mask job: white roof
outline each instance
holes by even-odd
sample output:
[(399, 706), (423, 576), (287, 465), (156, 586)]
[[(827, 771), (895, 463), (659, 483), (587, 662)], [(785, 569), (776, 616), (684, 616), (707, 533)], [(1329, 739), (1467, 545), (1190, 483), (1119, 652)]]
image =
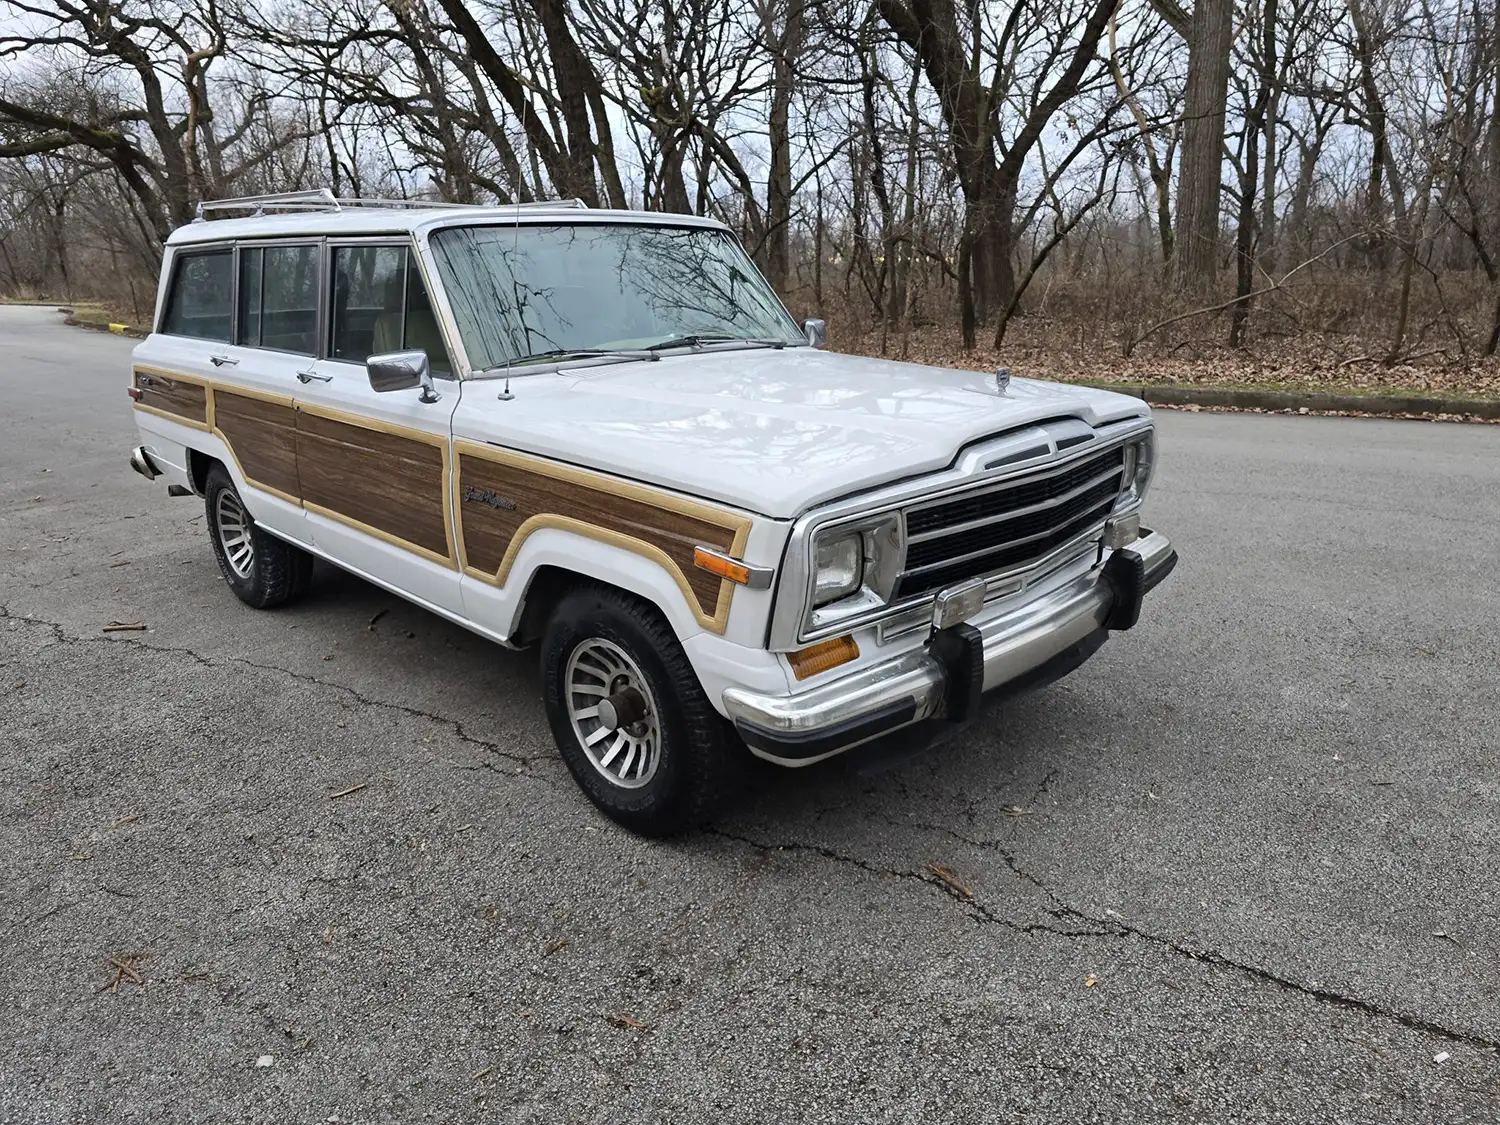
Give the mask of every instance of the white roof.
[(698, 216), (653, 212), (578, 208), (569, 202), (552, 207), (543, 205), (480, 207), (464, 206), (415, 208), (366, 206), (347, 207), (341, 210), (303, 210), (246, 217), (199, 220), (177, 229), (167, 238), (168, 245), (227, 241), (236, 239), (314, 235), (334, 237), (380, 234), (407, 234), (442, 227), (462, 225), (607, 223), (664, 225), (727, 229), (718, 221)]

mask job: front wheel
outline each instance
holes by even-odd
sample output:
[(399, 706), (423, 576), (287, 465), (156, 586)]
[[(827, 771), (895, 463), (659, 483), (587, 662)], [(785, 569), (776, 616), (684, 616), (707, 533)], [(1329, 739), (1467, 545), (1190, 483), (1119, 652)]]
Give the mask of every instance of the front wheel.
[(209, 534), (220, 570), (235, 595), (247, 604), (257, 608), (272, 608), (298, 599), (306, 592), (312, 573), (313, 559), (307, 553), (263, 531), (255, 522), (228, 473), (222, 465), (214, 464), (207, 471), (204, 490)]
[(606, 588), (583, 588), (566, 595), (554, 611), (542, 642), (542, 679), (548, 718), (563, 759), (584, 793), (606, 815), (631, 831), (653, 837), (670, 835), (702, 824), (725, 799), (742, 762), (722, 718), (714, 711), (675, 635), (655, 608), (629, 595)]

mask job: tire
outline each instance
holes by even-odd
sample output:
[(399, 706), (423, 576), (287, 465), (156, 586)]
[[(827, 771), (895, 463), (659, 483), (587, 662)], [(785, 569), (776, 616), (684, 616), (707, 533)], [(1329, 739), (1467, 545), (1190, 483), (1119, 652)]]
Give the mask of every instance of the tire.
[[(724, 802), (739, 777), (745, 758), (724, 719), (713, 709), (673, 631), (654, 606), (621, 591), (589, 585), (566, 594), (553, 611), (541, 644), (541, 671), (547, 715), (562, 757), (577, 783), (596, 807), (621, 826), (644, 837), (665, 837), (702, 825)], [(609, 700), (621, 725), (612, 730), (588, 709)], [(586, 743), (595, 737), (597, 750)], [(639, 688), (640, 698), (628, 695)]]
[(313, 556), (258, 528), (223, 465), (215, 463), (208, 468), (204, 487), (206, 519), (215, 556), (223, 576), (237, 597), (250, 606), (263, 609), (273, 608), (300, 599), (309, 588), (313, 566)]

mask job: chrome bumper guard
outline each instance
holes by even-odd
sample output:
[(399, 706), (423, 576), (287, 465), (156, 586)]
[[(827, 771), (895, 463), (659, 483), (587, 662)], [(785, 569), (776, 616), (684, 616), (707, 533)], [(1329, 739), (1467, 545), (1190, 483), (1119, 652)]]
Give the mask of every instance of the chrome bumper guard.
[(1102, 570), (1094, 570), (978, 627), (962, 623), (935, 636), (930, 644), (795, 695), (766, 695), (735, 688), (726, 688), (723, 698), (727, 714), (755, 754), (784, 765), (804, 766), (928, 719), (965, 722), (977, 712), (978, 696), (1007, 685), (1018, 686), (1064, 675), (1098, 649), (1108, 631), (1131, 628), (1138, 619), (1141, 599), (1175, 568), (1177, 556), (1166, 535), (1144, 530), (1140, 539), (1112, 553)]

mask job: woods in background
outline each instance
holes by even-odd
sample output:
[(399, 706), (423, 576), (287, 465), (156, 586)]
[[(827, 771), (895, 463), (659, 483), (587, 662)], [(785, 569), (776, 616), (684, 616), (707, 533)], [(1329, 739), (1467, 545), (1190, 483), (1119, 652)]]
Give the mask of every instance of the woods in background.
[(956, 346), (1111, 355), (1270, 354), (1309, 342), (1346, 364), (1467, 363), (1500, 347), (1500, 9), (1444, 0), (1118, 0), (0, 0), (0, 295), (100, 296), (148, 318), (162, 239), (206, 198), (328, 186), (340, 194), (505, 203), (550, 198), (713, 215), (732, 225), (797, 315), (823, 315), (870, 350), (907, 355), (950, 333)]

